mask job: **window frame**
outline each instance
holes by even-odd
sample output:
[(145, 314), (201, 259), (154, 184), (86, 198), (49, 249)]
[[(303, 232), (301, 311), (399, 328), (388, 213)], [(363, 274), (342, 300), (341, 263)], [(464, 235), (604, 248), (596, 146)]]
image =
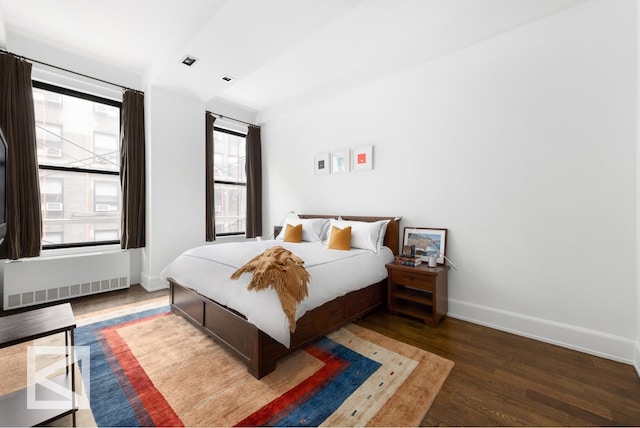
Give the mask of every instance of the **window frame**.
[[(221, 132), (243, 138), (245, 143), (245, 154), (246, 152), (246, 138), (248, 134), (220, 127), (214, 125), (213, 132)], [(246, 190), (247, 182), (239, 182), (227, 180), (218, 180), (215, 178), (215, 158), (214, 160), (214, 174), (213, 185), (219, 184), (237, 186), (245, 187)], [(245, 230), (238, 232), (232, 232), (220, 233), (216, 231), (215, 236), (220, 237), (239, 236), (246, 235), (246, 213), (245, 216)], [(214, 204), (214, 219), (215, 217), (215, 202)], [(215, 137), (214, 139), (214, 148), (215, 146)], [(213, 155), (215, 157), (215, 149)], [(246, 174), (245, 179), (246, 181)]]
[[(60, 103), (63, 95), (74, 97), (89, 101), (103, 104), (118, 108), (122, 113), (122, 102), (86, 93), (32, 79), (32, 84), (34, 88), (40, 89), (55, 93), (60, 95)], [(70, 167), (58, 165), (49, 165), (43, 164), (38, 161), (38, 169), (48, 171), (61, 171), (75, 173), (87, 173), (111, 176), (120, 176), (120, 171), (107, 171), (90, 168)], [(73, 248), (92, 247), (108, 245), (120, 244), (120, 239), (117, 240), (78, 242), (71, 243), (42, 245), (42, 250), (68, 249)], [(121, 115), (118, 119), (119, 139), (119, 146), (122, 138), (121, 134), (122, 120)], [(45, 103), (49, 101), (45, 96)]]

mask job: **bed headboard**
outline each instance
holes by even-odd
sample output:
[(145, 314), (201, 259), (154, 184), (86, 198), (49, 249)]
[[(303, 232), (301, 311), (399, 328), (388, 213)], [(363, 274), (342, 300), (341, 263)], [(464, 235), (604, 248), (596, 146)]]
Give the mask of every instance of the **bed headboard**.
[(331, 215), (322, 215), (298, 214), (298, 218), (330, 218), (337, 219), (338, 217), (348, 221), (356, 221), (373, 222), (381, 220), (389, 220), (384, 240), (384, 245), (390, 248), (395, 255), (399, 255), (400, 241), (400, 217), (388, 217), (366, 216)]

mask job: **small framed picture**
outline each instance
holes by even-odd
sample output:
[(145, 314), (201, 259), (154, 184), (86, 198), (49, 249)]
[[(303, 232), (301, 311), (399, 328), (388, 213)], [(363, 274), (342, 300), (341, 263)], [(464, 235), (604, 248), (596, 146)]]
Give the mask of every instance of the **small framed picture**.
[(344, 149), (342, 150), (334, 151), (332, 154), (332, 173), (349, 172), (350, 168), (350, 149)]
[(420, 256), (423, 261), (427, 261), (428, 257), (436, 254), (438, 263), (441, 264), (445, 263), (446, 239), (447, 229), (426, 228), (412, 227), (405, 227), (404, 232), (403, 246), (411, 245), (415, 245), (415, 250), (416, 256)]
[(367, 170), (373, 170), (373, 146), (369, 145), (370, 146), (362, 146), (354, 148), (353, 152), (354, 154), (353, 165), (354, 171)]
[(316, 155), (314, 161), (315, 161), (314, 170), (315, 175), (326, 175), (330, 173), (330, 152), (324, 152)]
[(402, 251), (401, 255), (403, 256), (414, 257), (416, 256), (416, 250), (415, 245), (404, 245)]

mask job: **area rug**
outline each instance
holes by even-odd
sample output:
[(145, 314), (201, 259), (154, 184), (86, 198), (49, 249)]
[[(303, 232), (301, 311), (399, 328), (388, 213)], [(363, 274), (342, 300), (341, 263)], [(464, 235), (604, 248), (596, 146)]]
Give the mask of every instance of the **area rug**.
[(241, 362), (209, 337), (164, 306), (113, 318), (103, 315), (101, 320), (76, 328), (76, 345), (91, 346), (90, 402), (93, 419), (98, 426), (418, 426), (428, 410), (453, 366), (453, 362), (352, 324), (328, 335), (312, 345), (289, 354), (279, 361), (276, 371), (259, 380), (252, 377)]

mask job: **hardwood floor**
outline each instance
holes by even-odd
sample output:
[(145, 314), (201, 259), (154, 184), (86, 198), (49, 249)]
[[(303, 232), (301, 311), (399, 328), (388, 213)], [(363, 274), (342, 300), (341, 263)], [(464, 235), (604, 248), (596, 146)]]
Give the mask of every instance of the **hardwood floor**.
[[(455, 426), (640, 426), (640, 378), (632, 366), (596, 357), (451, 318), (445, 318), (438, 328), (431, 328), (414, 319), (392, 316), (381, 310), (359, 320), (358, 324), (454, 361), (455, 366), (430, 410), (422, 422), (424, 426), (442, 425)], [(167, 295), (167, 289), (149, 294), (139, 286), (133, 286), (128, 290), (118, 291), (72, 300), (73, 313), (78, 314)]]
[(455, 366), (422, 424), (426, 426), (440, 425), (459, 426), (640, 426), (640, 378), (632, 366), (600, 358), (451, 318), (445, 318), (438, 328), (430, 328), (415, 320), (377, 312), (360, 320), (358, 324), (454, 361)]
[(101, 310), (153, 299), (164, 296), (167, 296), (167, 302), (169, 302), (169, 289), (164, 289), (152, 292), (147, 292), (141, 285), (135, 284), (126, 289), (112, 291), (105, 293), (88, 296), (70, 300), (73, 311), (76, 316)]

